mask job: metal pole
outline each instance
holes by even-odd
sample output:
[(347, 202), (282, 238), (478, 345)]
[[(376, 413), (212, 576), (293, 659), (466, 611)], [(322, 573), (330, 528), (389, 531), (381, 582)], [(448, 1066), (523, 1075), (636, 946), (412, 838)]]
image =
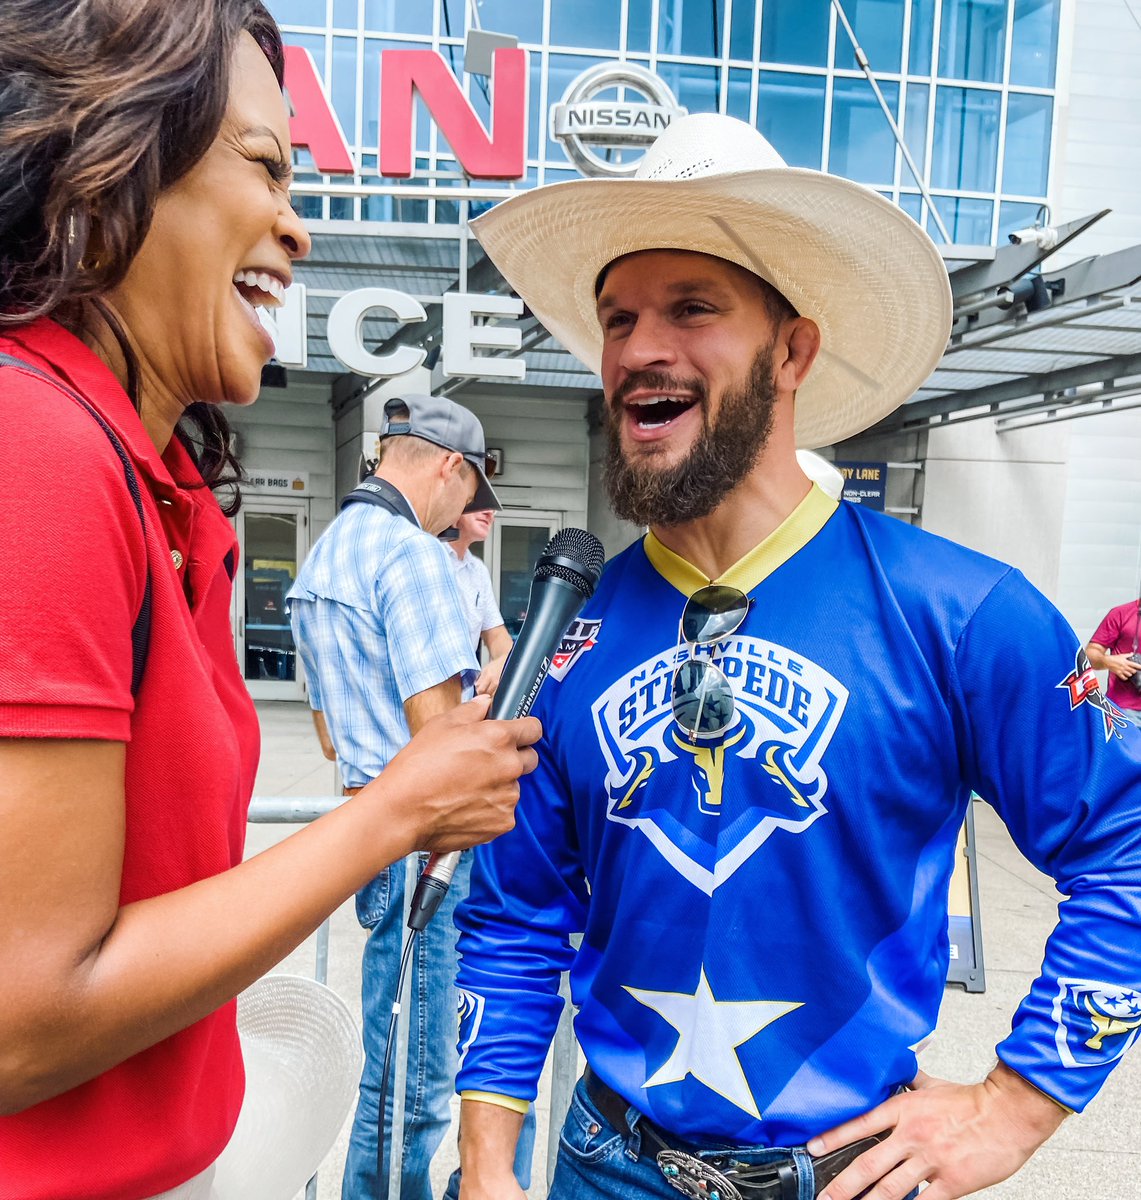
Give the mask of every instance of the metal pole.
[(460, 229), (458, 275), (458, 290), (462, 293), (467, 292), (470, 232), (469, 225), (469, 200), (465, 198), (459, 201), (459, 225)]
[(318, 929), (316, 937), (315, 972), (315, 979), (322, 984), (327, 984), (328, 976), (328, 965), (330, 922), (328, 918)]
[(288, 824), (297, 824), (310, 822), (340, 806), (348, 798), (342, 795), (329, 796), (297, 797), (267, 796), (253, 796), (247, 816), (249, 823)]
[(1043, 406), (1038, 413), (1031, 413), (1024, 417), (996, 418), (997, 431), (1001, 434), (1007, 432), (1091, 416), (1106, 411), (1121, 412), (1141, 408), (1141, 397), (1126, 403), (1116, 403), (1114, 396), (1119, 395), (1127, 399), (1133, 393), (1127, 390), (1098, 400), (1051, 407)]
[[(319, 983), (327, 984), (328, 947), (329, 923), (327, 919), (319, 928), (317, 936), (315, 977)], [(308, 1180), (305, 1191), (305, 1200), (318, 1200), (318, 1174), (317, 1172)]]
[[(393, 1114), (387, 1159), (389, 1169), (388, 1200), (400, 1200), (401, 1191), (405, 1096), (407, 1083), (410, 1013), (409, 998), (416, 986), (416, 958), (423, 949), (421, 944), (412, 950), (413, 958), (404, 994), (398, 998), (401, 1006), (395, 1050), (395, 1070), (392, 1090)], [(407, 937), (407, 919), (418, 874), (418, 856), (413, 854), (404, 860), (403, 921), (401, 927)], [(378, 1136), (383, 1136), (384, 1114), (380, 1112), (378, 1122)], [(395, 872), (401, 868), (398, 864), (389, 869)]]
[[(972, 349), (1002, 341), (1017, 334), (1023, 334), (1065, 324), (1074, 318), (1074, 313), (1067, 310), (1056, 310), (1045, 316), (1036, 315), (1021, 322), (1012, 329), (1011, 324), (1005, 321), (984, 328), (973, 334), (969, 332), (952, 336), (946, 353)], [(1132, 297), (1124, 296), (1091, 304), (1079, 311), (1082, 318), (1099, 315), (1129, 305)]]
[(975, 961), (975, 970), (970, 973), (966, 987), (967, 991), (981, 992), (986, 990), (983, 942), (981, 924), (981, 904), (979, 892), (977, 861), (977, 845), (973, 812), (975, 800), (973, 795), (968, 801), (965, 821), (966, 831), (966, 842), (964, 852), (969, 870), (968, 877), (972, 918), (971, 926)]
[(941, 218), (926, 184), (908, 148), (896, 121), (887, 104), (865, 53), (859, 44), (840, 0), (832, 0), (833, 5), (853, 48), (858, 63), (868, 80), (905, 160), (928, 206), (932, 218), (946, 244), (950, 245), (952, 240)]
[(577, 1078), (577, 1047), (574, 1036), (568, 979), (564, 974), (560, 987), (565, 1003), (552, 1044), (552, 1061), (550, 1111), (546, 1160), (546, 1176), (548, 1192), (552, 1183), (559, 1150), (561, 1130), (570, 1104)]
[[(559, 993), (565, 1002), (552, 1043), (551, 1056), (552, 1063), (547, 1156), (547, 1186), (550, 1190), (559, 1151), (561, 1129), (570, 1106), (579, 1073), (580, 1057), (573, 1027), (573, 1010), (568, 972), (561, 976)], [(571, 936), (571, 943), (577, 954), (581, 946), (582, 934)]]

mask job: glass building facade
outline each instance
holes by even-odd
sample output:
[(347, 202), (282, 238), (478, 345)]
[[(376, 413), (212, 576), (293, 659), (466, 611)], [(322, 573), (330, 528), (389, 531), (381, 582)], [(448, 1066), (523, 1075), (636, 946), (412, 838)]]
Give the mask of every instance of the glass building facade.
[[(489, 122), (488, 79), (463, 71), (464, 39), (469, 27), (514, 35), (529, 53), (527, 186), (577, 177), (560, 143), (550, 137), (548, 114), (572, 80), (593, 65), (627, 58), (659, 74), (687, 110), (725, 112), (755, 124), (791, 165), (823, 169), (875, 187), (941, 238), (831, 0), (269, 0), (287, 42), (311, 51), (361, 173), (356, 183), (384, 187), (384, 195), (297, 197), (298, 210), (310, 218), (458, 223), (463, 209), (446, 191), (467, 182), (432, 120), (417, 121), (416, 177), (406, 182), (379, 179), (377, 169), (380, 50), (429, 47), (443, 53), (483, 121)], [(843, 8), (954, 243), (994, 244), (1012, 230), (1031, 224), (1048, 195), (1055, 121), (1060, 0), (844, 0)], [(440, 197), (402, 196), (401, 187), (422, 189), (427, 180)], [(305, 172), (302, 158), (301, 183), (321, 178)], [(490, 202), (472, 202), (471, 213)]]

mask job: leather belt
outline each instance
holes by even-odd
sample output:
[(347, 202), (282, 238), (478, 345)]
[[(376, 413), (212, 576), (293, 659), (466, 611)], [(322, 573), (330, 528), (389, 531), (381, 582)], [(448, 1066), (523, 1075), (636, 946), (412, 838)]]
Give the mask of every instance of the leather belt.
[[(716, 1193), (723, 1200), (797, 1200), (798, 1192), (796, 1164), (791, 1154), (787, 1159), (760, 1165), (734, 1161), (732, 1151), (697, 1157), (698, 1147), (676, 1140), (642, 1116), (636, 1125), (641, 1140), (639, 1157), (652, 1156), (667, 1180), (676, 1190), (693, 1197), (707, 1197)], [(814, 1191), (816, 1196), (857, 1157), (882, 1139), (871, 1136), (814, 1159)], [(628, 1130), (626, 1115), (630, 1105), (620, 1095), (598, 1078), (588, 1066), (584, 1076), (587, 1093), (601, 1115), (619, 1132)]]

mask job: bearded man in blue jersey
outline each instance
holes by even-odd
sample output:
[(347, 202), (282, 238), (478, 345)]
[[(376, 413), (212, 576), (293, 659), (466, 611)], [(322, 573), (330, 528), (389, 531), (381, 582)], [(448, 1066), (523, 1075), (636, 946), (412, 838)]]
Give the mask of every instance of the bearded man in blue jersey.
[[(515, 829), (478, 853), (470, 899), (459, 911), (463, 1200), (521, 1197), (511, 1175), (512, 1149), (560, 1012), (559, 974), (570, 970), (576, 1033), (589, 1065), (566, 1117), (552, 1198), (703, 1196), (745, 1200), (900, 1200), (926, 1181), (925, 1200), (954, 1200), (1009, 1176), (1094, 1093), (1141, 1029), (1141, 765), (1136, 734), (1101, 694), (1076, 635), (1016, 570), (825, 493), (800, 471), (796, 447), (829, 445), (872, 425), (917, 390), (938, 362), (950, 331), (951, 295), (941, 258), (920, 227), (878, 195), (840, 178), (787, 168), (756, 130), (721, 116), (676, 121), (647, 154), (634, 179), (559, 183), (504, 202), (475, 224), (489, 255), (545, 326), (603, 379), (609, 440), (606, 480), (616, 512), (650, 531), (613, 561), (562, 649), (534, 710), (545, 726), (538, 770), (524, 782)], [(985, 1081), (968, 1087), (919, 1074), (914, 1047), (934, 1029), (948, 965), (947, 899), (956, 839), (973, 789), (994, 804), (1021, 850), (1068, 894), (1042, 966)]]

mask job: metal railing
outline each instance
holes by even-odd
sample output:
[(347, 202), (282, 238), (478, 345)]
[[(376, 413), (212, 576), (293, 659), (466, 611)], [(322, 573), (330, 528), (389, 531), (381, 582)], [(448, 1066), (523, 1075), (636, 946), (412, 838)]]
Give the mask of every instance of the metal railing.
[[(563, 1116), (569, 1107), (578, 1072), (578, 1054), (573, 1032), (568, 982), (564, 975), (561, 990), (566, 1003), (551, 1048), (551, 1078), (550, 1117), (545, 1164), (546, 1185), (549, 1191), (557, 1156)], [(253, 796), (247, 820), (252, 824), (305, 824), (335, 809), (348, 798), (340, 795), (298, 797)], [(407, 1021), (399, 1025), (396, 1049), (396, 1070), (393, 1094), (393, 1114), (388, 1191), (388, 1200), (398, 1200), (400, 1194), (404, 1098), (408, 1064), (408, 1040)], [(314, 978), (323, 985), (328, 983), (330, 919), (326, 919), (316, 932)], [(416, 881), (416, 858), (412, 856), (405, 860), (405, 906), (409, 906)], [(317, 1174), (306, 1186), (305, 1200), (317, 1200)], [(407, 1008), (407, 994), (399, 998), (403, 1007)]]

